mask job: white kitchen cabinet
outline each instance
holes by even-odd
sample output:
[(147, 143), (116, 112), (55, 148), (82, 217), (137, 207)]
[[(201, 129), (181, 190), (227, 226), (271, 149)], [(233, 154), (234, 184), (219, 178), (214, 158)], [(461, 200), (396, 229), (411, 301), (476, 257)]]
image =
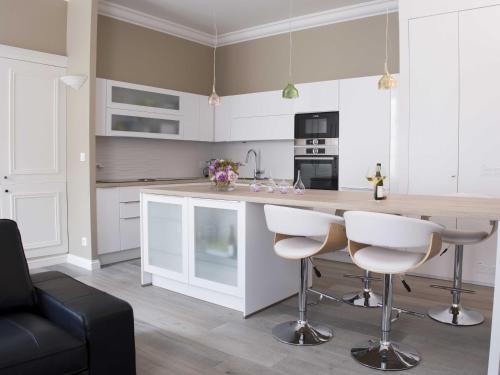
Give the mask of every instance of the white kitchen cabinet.
[(189, 108), (189, 104), (185, 104), (189, 101), (188, 95), (177, 91), (117, 81), (107, 80), (106, 107), (111, 108), (122, 109), (132, 111), (137, 111), (164, 114), (165, 115), (185, 115)]
[(409, 114), (410, 118), (409, 135), (409, 192), (420, 194), (449, 194), (457, 191), (458, 159), (459, 87), (459, 32), (458, 13), (450, 13), (409, 20), (410, 69), (409, 76)]
[(214, 140), (214, 106), (210, 105), (206, 96), (198, 95), (199, 107), (199, 125), (198, 140), (202, 141), (213, 142)]
[(326, 112), (333, 111), (338, 111), (339, 107), (339, 81), (335, 80), (330, 81), (326, 81), (307, 83), (297, 84), (296, 86), (299, 91), (299, 98), (292, 100), (287, 100), (293, 104), (293, 109), (294, 113)]
[(233, 106), (232, 115), (234, 118), (247, 117), (255, 117), (285, 115), (289, 115), (293, 113), (293, 100), (283, 100), (281, 91), (267, 91), (265, 92), (261, 92), (237, 95), (233, 96)]
[(65, 86), (58, 80), (65, 73), (65, 69), (48, 65), (0, 58), (0, 208), (1, 216), (17, 221), (23, 240), (26, 257), (31, 258), (66, 253), (68, 248), (67, 233), (66, 188), (66, 95)]
[(229, 141), (231, 133), (232, 113), (232, 109), (234, 98), (234, 96), (228, 96), (221, 98), (221, 104), (215, 108), (214, 119), (214, 142), (222, 142)]
[(106, 133), (111, 136), (149, 138), (164, 139), (182, 139), (184, 127), (185, 118), (181, 116), (171, 115), (166, 115), (154, 113), (131, 111), (123, 109), (119, 109), (107, 108)]
[(272, 233), (266, 229), (263, 206), (240, 201), (223, 201), (219, 200), (172, 196), (142, 192), (141, 201), (141, 215), (142, 241), (141, 245), (142, 273), (142, 284), (147, 283), (243, 312), (245, 316), (253, 313), (296, 293), (296, 282), (299, 264), (276, 256), (272, 248)]
[[(97, 188), (96, 193), (97, 238), (97, 251), (102, 263), (107, 263), (136, 258), (139, 256), (138, 251), (140, 244), (140, 190), (145, 186), (135, 186), (133, 187)], [(115, 254), (111, 257), (107, 258), (111, 253)]]
[(208, 97), (200, 95), (134, 84), (103, 79), (98, 78), (96, 84), (96, 106), (95, 135), (100, 136), (112, 136), (146, 138), (187, 140), (194, 141), (213, 141), (213, 109), (208, 107)]
[(107, 80), (98, 78), (96, 80), (96, 93), (95, 100), (96, 98), (95, 109), (96, 114), (95, 117), (95, 136), (106, 136), (106, 112), (107, 104), (106, 100), (107, 84)]
[(205, 199), (189, 199), (189, 207), (189, 250), (189, 284), (236, 296), (242, 296), (243, 281), (242, 276), (242, 259), (245, 240), (243, 227), (244, 219), (243, 205), (239, 202), (209, 200)]
[(500, 84), (500, 6), (490, 7), (459, 12), (460, 36), (460, 116), (459, 137), (460, 141), (459, 164), (459, 179), (458, 188), (459, 192), (491, 195), (496, 196), (500, 195), (500, 155), (499, 150), (500, 128), (500, 112), (498, 88)]
[(294, 115), (281, 115), (279, 116), (251, 117), (239, 118), (233, 118), (230, 127), (230, 141), (245, 141), (268, 140), (292, 140), (294, 137)]
[(143, 235), (141, 248), (142, 252), (143, 267), (145, 271), (162, 276), (168, 279), (188, 283), (188, 253), (189, 243), (187, 222), (188, 218), (186, 198), (160, 196), (148, 196), (148, 199), (143, 201), (141, 210), (142, 216), (142, 231)]
[[(366, 173), (370, 167), (375, 167), (376, 163), (381, 162), (386, 176), (390, 176), (391, 111), (392, 106), (396, 106), (396, 90), (379, 90), (377, 86), (379, 76), (340, 80), (339, 137), (339, 185), (340, 189), (351, 188), (365, 188), (370, 186), (366, 180)], [(387, 187), (391, 181), (387, 179), (384, 183)]]
[(98, 188), (96, 191), (96, 212), (97, 234), (97, 251), (99, 255), (115, 252), (120, 250), (120, 209), (119, 188)]

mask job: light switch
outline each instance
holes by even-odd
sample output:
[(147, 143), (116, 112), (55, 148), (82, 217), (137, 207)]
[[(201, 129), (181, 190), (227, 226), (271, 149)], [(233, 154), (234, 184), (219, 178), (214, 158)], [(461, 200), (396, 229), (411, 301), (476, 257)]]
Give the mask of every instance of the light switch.
[(86, 160), (86, 156), (85, 152), (81, 152), (80, 155), (80, 160), (81, 162), (85, 162)]

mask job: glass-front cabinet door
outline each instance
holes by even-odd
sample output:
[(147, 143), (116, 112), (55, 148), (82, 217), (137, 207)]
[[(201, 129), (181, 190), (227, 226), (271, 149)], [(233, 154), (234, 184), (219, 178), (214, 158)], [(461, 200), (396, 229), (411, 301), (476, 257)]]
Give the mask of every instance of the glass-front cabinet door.
[(176, 139), (181, 138), (182, 132), (182, 116), (155, 114), (144, 112), (135, 112), (119, 109), (108, 109), (107, 119), (108, 135), (149, 138)]
[(186, 198), (146, 195), (142, 202), (142, 229), (143, 237), (142, 241), (144, 261), (144, 270), (151, 273), (184, 282), (188, 281), (188, 248), (187, 207)]
[(191, 284), (232, 295), (241, 296), (242, 292), (243, 247), (245, 242), (243, 226), (244, 214), (244, 205), (240, 202), (207, 200), (201, 199), (191, 199), (189, 208), (191, 227), (190, 234), (189, 279)]
[(107, 87), (107, 97), (108, 99), (107, 106), (112, 108), (168, 114), (180, 114), (182, 109), (182, 93), (170, 90), (145, 86), (122, 82), (113, 81), (109, 80)]

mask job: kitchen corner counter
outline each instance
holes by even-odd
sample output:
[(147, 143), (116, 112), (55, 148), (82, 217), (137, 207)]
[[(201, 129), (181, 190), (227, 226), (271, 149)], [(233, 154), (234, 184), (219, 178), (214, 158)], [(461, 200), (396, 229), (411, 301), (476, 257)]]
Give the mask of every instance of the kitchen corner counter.
[(371, 193), (365, 192), (318, 190), (306, 190), (305, 195), (297, 195), (292, 192), (285, 194), (277, 192), (269, 193), (264, 189), (259, 192), (251, 192), (248, 186), (238, 185), (233, 191), (225, 192), (216, 192), (209, 183), (198, 183), (185, 186), (177, 186), (158, 188), (144, 188), (142, 193), (163, 195), (233, 201), (242, 201), (254, 203), (283, 205), (310, 208), (316, 208), (350, 210), (358, 210), (387, 213), (396, 213), (405, 215), (428, 216), (438, 216), (479, 218), (493, 220), (500, 220), (500, 199), (494, 198), (483, 198), (460, 196), (434, 196), (422, 195), (390, 194), (387, 200), (379, 201), (373, 201)]

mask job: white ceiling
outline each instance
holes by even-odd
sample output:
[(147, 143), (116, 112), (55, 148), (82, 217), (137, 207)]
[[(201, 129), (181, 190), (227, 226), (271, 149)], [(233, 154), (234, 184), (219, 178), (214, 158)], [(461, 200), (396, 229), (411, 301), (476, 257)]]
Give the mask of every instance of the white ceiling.
[[(106, 2), (122, 6), (168, 21), (180, 24), (205, 33), (214, 34), (213, 19), (213, 11), (217, 16), (217, 23), (219, 34), (225, 34), (287, 19), (289, 15), (289, 0), (107, 0)], [(372, 0), (293, 0), (293, 17), (303, 16), (308, 14), (320, 12), (372, 2)]]

